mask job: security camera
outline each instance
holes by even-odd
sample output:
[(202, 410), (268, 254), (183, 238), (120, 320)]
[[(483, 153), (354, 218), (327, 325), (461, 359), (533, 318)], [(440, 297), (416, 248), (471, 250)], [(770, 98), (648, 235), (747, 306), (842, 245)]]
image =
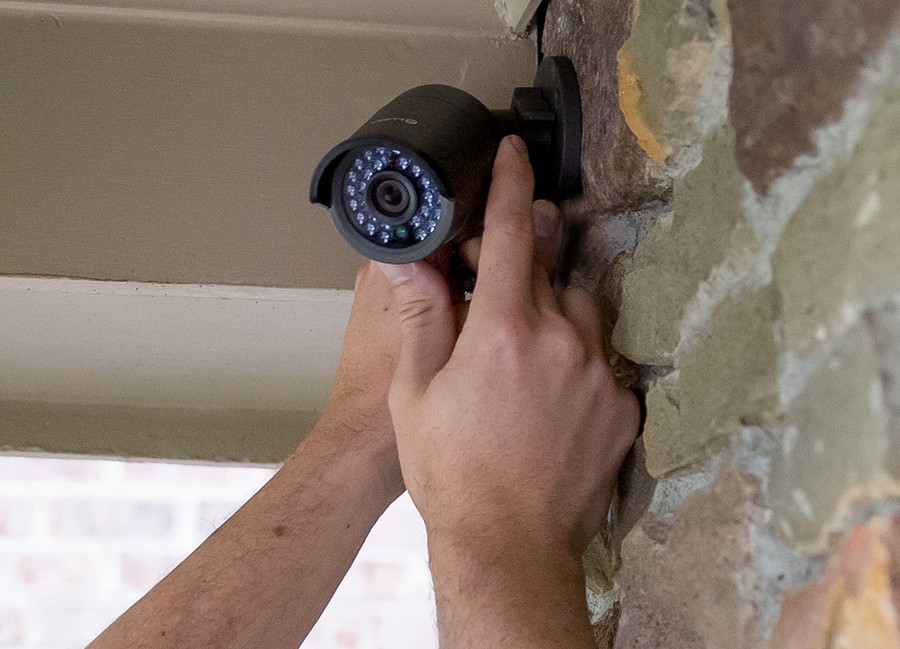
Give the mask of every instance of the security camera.
[(558, 201), (575, 196), (580, 190), (581, 110), (577, 78), (570, 59), (546, 56), (538, 68), (533, 87), (514, 89), (510, 110), (491, 110), (463, 90), (443, 85), (423, 85), (404, 92), (375, 113), (357, 132), (330, 150), (316, 167), (311, 184), (310, 201), (327, 207), (339, 233), (365, 257), (388, 263), (407, 263), (427, 256), (446, 243), (456, 243), (478, 233), (482, 224), (493, 162), (500, 139), (512, 133), (524, 138), (535, 173), (535, 197)]

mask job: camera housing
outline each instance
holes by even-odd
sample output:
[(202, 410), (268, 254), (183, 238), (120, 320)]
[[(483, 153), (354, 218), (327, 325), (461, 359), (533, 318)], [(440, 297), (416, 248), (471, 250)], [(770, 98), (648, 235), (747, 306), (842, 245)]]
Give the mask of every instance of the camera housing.
[(499, 143), (504, 136), (515, 132), (525, 140), (535, 172), (535, 197), (557, 201), (572, 197), (580, 191), (581, 111), (577, 79), (571, 62), (563, 57), (546, 57), (539, 67), (533, 88), (516, 88), (509, 110), (490, 110), (468, 93), (446, 85), (424, 85), (406, 91), (380, 109), (358, 131), (327, 153), (314, 171), (309, 199), (328, 208), (334, 223), (341, 235), (364, 256), (386, 263), (406, 263), (426, 257), (445, 243), (462, 241), (481, 230), (494, 157)]

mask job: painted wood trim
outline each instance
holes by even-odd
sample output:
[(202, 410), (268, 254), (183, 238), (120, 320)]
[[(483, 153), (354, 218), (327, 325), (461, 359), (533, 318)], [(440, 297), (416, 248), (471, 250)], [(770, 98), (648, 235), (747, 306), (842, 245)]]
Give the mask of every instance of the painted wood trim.
[(319, 415), (315, 412), (293, 411), (214, 410), (131, 407), (0, 401), (0, 453), (16, 455), (73, 455), (88, 457), (249, 464), (279, 464), (289, 455), (312, 428)]
[(242, 462), (276, 462), (309, 431), (329, 392), (353, 298), (351, 291), (103, 282), (57, 278), (0, 277), (0, 452), (28, 452)]

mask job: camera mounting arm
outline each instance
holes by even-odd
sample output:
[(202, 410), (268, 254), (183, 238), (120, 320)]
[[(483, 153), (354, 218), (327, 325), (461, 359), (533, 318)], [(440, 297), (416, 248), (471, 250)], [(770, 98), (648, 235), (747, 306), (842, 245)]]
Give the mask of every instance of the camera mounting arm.
[(556, 201), (571, 198), (581, 192), (581, 153), (582, 119), (579, 86), (573, 65), (567, 57), (545, 57), (539, 67), (532, 87), (521, 87), (514, 90), (510, 110), (491, 110), (503, 135), (518, 134), (527, 144), (532, 165), (535, 172), (535, 197)]

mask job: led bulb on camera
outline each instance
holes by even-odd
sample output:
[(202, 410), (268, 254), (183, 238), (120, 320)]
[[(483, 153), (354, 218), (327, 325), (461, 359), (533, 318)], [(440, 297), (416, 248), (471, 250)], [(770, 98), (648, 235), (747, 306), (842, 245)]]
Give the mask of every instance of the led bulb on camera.
[(417, 160), (415, 155), (401, 149), (377, 146), (355, 149), (348, 153), (348, 160), (341, 178), (343, 203), (347, 216), (346, 222), (357, 232), (372, 244), (387, 249), (401, 250), (425, 241), (437, 230), (442, 217), (439, 189), (440, 183), (429, 166)]

